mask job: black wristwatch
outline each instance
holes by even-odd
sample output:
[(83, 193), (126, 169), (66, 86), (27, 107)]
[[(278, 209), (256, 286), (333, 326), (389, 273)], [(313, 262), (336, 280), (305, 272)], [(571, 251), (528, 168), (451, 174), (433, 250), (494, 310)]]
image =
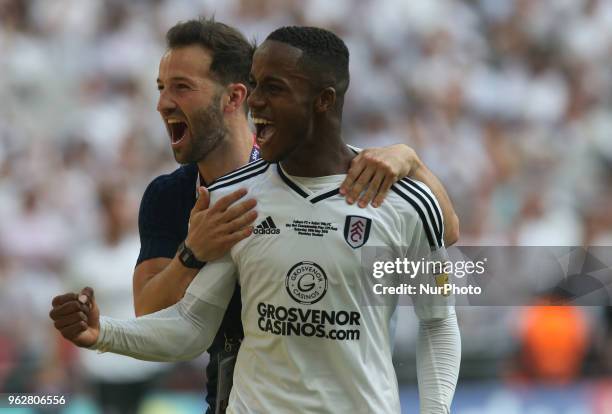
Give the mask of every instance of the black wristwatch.
[(190, 268), (201, 269), (206, 263), (206, 262), (198, 260), (195, 256), (193, 252), (190, 248), (186, 246), (185, 242), (182, 242), (177, 249), (179, 261), (186, 267)]

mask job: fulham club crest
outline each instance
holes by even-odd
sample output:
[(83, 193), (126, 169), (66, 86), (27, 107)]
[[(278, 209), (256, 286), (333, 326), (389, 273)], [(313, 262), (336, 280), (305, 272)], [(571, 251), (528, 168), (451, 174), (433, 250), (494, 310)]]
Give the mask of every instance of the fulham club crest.
[(369, 236), (372, 220), (364, 217), (354, 215), (350, 215), (346, 217), (344, 229), (344, 237), (346, 242), (354, 249), (361, 247), (367, 242)]

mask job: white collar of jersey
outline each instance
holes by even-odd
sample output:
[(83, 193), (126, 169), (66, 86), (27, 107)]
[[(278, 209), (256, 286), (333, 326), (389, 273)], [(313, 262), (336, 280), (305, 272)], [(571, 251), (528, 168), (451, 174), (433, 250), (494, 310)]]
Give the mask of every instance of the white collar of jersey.
[(293, 178), (284, 171), (280, 163), (276, 164), (277, 171), (281, 179), (296, 193), (313, 204), (339, 194), (339, 186), (335, 184), (331, 187), (315, 192), (310, 191), (310, 190), (294, 180)]
[(197, 176), (195, 190), (195, 194), (196, 200), (197, 200), (199, 196), (199, 192), (198, 190), (200, 186), (201, 181), (201, 177), (199, 172), (198, 170)]
[(197, 173), (195, 191), (195, 196), (196, 200), (198, 199), (199, 195), (199, 190), (198, 192), (199, 187), (207, 184), (201, 184), (204, 182), (198, 168), (198, 170)]

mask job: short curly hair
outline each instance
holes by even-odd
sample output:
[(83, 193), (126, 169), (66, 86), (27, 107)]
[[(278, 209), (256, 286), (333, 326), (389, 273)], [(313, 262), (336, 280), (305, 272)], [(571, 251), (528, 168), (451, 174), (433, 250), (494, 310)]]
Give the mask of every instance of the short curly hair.
[(335, 88), (338, 95), (342, 98), (348, 87), (350, 78), (349, 71), (349, 51), (343, 40), (333, 33), (327, 30), (315, 27), (299, 26), (287, 26), (274, 30), (266, 39), (285, 43), (302, 50), (303, 54), (300, 62), (306, 69), (310, 69), (311, 75), (324, 83), (331, 83)]

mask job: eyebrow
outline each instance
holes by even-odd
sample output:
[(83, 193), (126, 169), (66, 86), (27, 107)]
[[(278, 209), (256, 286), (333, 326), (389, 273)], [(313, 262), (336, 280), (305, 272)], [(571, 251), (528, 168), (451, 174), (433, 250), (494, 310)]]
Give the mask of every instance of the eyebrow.
[[(264, 77), (260, 82), (279, 82), (285, 84), (288, 82), (285, 79), (271, 75), (268, 75)], [(254, 76), (251, 74), (249, 79), (254, 81), (256, 80)]]
[[(176, 76), (169, 79), (171, 81), (182, 81), (190, 83), (194, 83), (194, 81), (186, 77), (180, 76)], [(163, 83), (160, 78), (157, 78), (157, 83)]]

